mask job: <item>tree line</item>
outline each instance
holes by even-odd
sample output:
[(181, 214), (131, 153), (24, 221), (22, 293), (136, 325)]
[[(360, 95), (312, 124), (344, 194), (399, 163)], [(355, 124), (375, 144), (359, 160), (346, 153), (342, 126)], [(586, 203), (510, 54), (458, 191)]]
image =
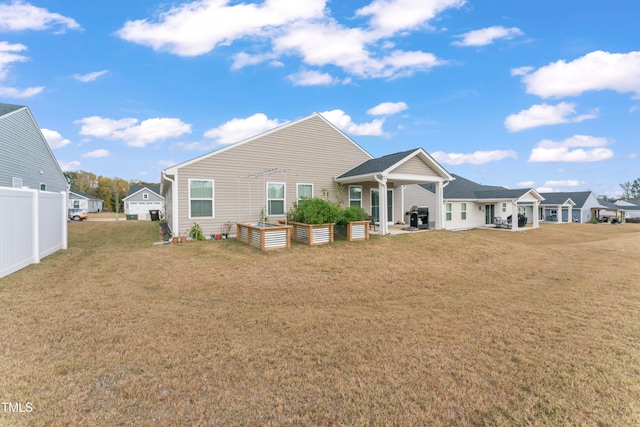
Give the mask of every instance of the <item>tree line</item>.
[(151, 183), (139, 180), (131, 180), (127, 181), (121, 178), (113, 178), (101, 176), (97, 176), (93, 173), (80, 170), (73, 172), (64, 172), (64, 174), (71, 188), (71, 189), (85, 193), (103, 200), (103, 209), (115, 212), (124, 212), (124, 204), (123, 200), (128, 194), (131, 185), (160, 185), (157, 183)]
[(620, 185), (622, 192), (622, 199), (640, 199), (640, 178), (636, 178), (633, 182), (627, 181)]

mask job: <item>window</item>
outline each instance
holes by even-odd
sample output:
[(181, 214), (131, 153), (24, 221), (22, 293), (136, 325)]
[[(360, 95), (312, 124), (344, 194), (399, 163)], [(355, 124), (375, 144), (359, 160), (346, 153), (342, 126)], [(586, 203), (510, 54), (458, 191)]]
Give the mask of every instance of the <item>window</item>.
[(461, 220), (466, 220), (467, 218), (467, 204), (465, 203), (461, 203)]
[(147, 200), (149, 199), (149, 195), (148, 193), (144, 193), (143, 196), (143, 200)]
[(268, 215), (285, 215), (285, 183), (267, 183), (267, 195)]
[(355, 206), (362, 207), (362, 187), (360, 186), (350, 186), (349, 189), (349, 206)]
[(73, 201), (73, 207), (76, 209), (80, 208), (80, 201), (76, 199), (76, 200)]
[(23, 182), (22, 178), (18, 178), (14, 177), (12, 179), (12, 187), (15, 188), (22, 188), (23, 184)]
[(311, 184), (297, 184), (297, 200), (299, 201), (303, 198), (312, 198), (313, 196), (313, 185)]
[(446, 203), (446, 221), (451, 221), (452, 219), (452, 204), (450, 203)]
[(40, 191), (46, 191), (46, 184), (44, 183), (40, 183)]
[(189, 214), (190, 218), (213, 218), (213, 180), (203, 180), (189, 179), (190, 214)]
[(504, 202), (502, 204), (502, 212), (505, 213), (507, 212), (507, 204), (508, 203)]

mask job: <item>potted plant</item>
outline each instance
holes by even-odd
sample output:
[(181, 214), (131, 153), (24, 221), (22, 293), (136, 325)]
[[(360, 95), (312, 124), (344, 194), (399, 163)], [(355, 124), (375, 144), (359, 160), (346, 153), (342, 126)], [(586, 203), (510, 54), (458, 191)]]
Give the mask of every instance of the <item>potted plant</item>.
[(179, 235), (175, 234), (173, 234), (172, 237), (172, 243), (179, 243), (180, 238)]
[[(205, 238), (199, 225), (199, 223), (195, 222), (194, 222), (192, 227), (191, 228), (187, 230), (187, 234), (194, 240), (205, 240)], [(185, 236), (185, 240), (186, 242), (186, 238)]]

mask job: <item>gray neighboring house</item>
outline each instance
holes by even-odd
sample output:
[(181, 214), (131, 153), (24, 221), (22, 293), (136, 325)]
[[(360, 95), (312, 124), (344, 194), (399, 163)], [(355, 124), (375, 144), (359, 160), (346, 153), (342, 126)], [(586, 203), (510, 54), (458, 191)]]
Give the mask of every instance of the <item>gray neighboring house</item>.
[(57, 192), (67, 191), (68, 183), (49, 145), (40, 130), (28, 107), (24, 106), (0, 103), (0, 186), (19, 188), (25, 187), (44, 191)]
[(165, 206), (165, 201), (164, 197), (160, 195), (160, 185), (131, 185), (129, 189), (128, 196), (123, 199), (125, 214), (134, 215), (138, 215), (138, 220), (150, 219), (150, 210), (159, 210), (164, 216)]
[(625, 218), (640, 218), (640, 200), (635, 200), (629, 199), (627, 200), (623, 199), (615, 201), (615, 205), (620, 207), (620, 208), (624, 209), (625, 214)]
[(173, 234), (181, 234), (198, 221), (205, 235), (220, 233), (220, 227), (227, 222), (255, 222), (266, 215), (270, 221), (284, 220), (292, 204), (303, 197), (320, 197), (336, 200), (342, 193), (344, 204), (360, 206), (380, 222), (379, 233), (388, 233), (388, 224), (404, 220), (403, 197), (405, 188), (417, 183), (434, 183), (441, 198), (443, 184), (452, 177), (421, 148), (376, 159), (317, 112), (306, 117), (290, 122), (271, 130), (166, 169), (162, 173), (161, 193), (166, 199), (166, 220)]
[(541, 219), (550, 222), (570, 222), (587, 223), (596, 216), (598, 211), (603, 208), (596, 196), (592, 191), (583, 191), (579, 192), (559, 192), (541, 193), (545, 200), (540, 205), (541, 212), (540, 213)]
[[(504, 187), (479, 184), (455, 174), (452, 174), (454, 180), (444, 185), (442, 201), (438, 202), (435, 197), (435, 187), (431, 184), (424, 184), (410, 188), (405, 196), (407, 208), (413, 205), (436, 206), (435, 212), (443, 211), (442, 228), (449, 230), (463, 230), (475, 228), (493, 227), (496, 218), (506, 221), (508, 217), (517, 218), (517, 214), (524, 214), (533, 228), (539, 228), (539, 205), (544, 198), (533, 188), (509, 189)], [(512, 221), (511, 230), (515, 231), (519, 230), (517, 221)], [(440, 202), (442, 210), (436, 208)]]
[(90, 213), (101, 212), (103, 207), (103, 200), (89, 194), (72, 189), (70, 189), (68, 193), (68, 209), (83, 209)]

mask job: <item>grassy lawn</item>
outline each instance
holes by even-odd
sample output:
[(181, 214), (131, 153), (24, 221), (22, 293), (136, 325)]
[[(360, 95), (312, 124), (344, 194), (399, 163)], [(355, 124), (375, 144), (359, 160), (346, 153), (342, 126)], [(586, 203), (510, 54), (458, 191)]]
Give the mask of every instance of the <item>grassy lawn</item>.
[(123, 221), (69, 223), (69, 248), (0, 280), (0, 400), (33, 404), (31, 413), (0, 413), (0, 425), (501, 425), (640, 425), (640, 225), (548, 225), (521, 233), (480, 230), (457, 233), (438, 231), (389, 237), (374, 236), (369, 242), (336, 242), (330, 246), (310, 247), (295, 243), (291, 249), (264, 253), (231, 239), (152, 247), (158, 236), (158, 223)]

